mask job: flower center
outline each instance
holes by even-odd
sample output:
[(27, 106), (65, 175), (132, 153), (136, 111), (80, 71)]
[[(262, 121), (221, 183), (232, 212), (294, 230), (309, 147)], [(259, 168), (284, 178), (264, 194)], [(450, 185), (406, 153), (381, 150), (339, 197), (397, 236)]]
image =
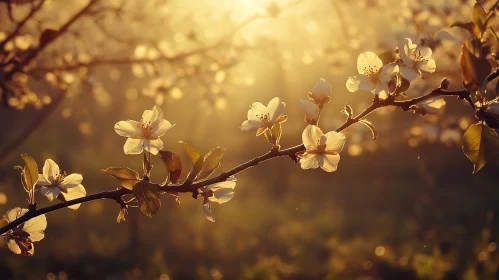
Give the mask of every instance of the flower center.
[(150, 140), (154, 140), (158, 138), (157, 137), (153, 137), (152, 134), (152, 130), (151, 123), (150, 121), (146, 122), (145, 123), (142, 119), (141, 121), (137, 126), (141, 129), (143, 137), (146, 139)]
[(369, 66), (365, 67), (364, 68), (364, 74), (370, 77), (377, 76), (378, 71), (377, 67)]
[(416, 50), (418, 51), (413, 52), (413, 60), (416, 62), (428, 62), (428, 59), (423, 56), (420, 50)]
[(264, 126), (269, 127), (271, 126), (271, 122), (270, 115), (269, 113), (265, 114), (262, 114), (258, 115), (257, 113), (256, 117), (259, 118), (264, 125)]

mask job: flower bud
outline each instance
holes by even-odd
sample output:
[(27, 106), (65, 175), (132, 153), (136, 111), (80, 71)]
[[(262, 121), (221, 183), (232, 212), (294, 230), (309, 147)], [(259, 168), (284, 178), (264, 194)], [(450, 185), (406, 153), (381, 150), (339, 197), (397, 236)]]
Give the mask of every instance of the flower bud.
[(329, 102), (332, 93), (332, 89), (330, 84), (322, 78), (320, 78), (316, 83), (311, 92), (309, 95), (310, 98), (314, 100), (316, 104), (321, 105), (322, 105)]
[(308, 100), (302, 100), (304, 99), (300, 100), (300, 106), (301, 110), (305, 113), (305, 120), (307, 123), (315, 125), (317, 123), (318, 115), (318, 109), (317, 105), (313, 102)]
[(440, 89), (446, 90), (447, 89), (450, 87), (450, 80), (447, 78), (443, 78), (440, 85)]

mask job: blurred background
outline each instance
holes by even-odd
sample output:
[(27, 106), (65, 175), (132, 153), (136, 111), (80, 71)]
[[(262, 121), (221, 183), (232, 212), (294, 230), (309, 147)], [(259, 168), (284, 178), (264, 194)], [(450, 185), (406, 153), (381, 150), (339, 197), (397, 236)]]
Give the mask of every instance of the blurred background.
[[(47, 157), (55, 160), (64, 171), (84, 174), (83, 184), (89, 194), (119, 188), (117, 181), (99, 171), (110, 166), (126, 166), (140, 171), (142, 156), (125, 156), (122, 149), (126, 139), (115, 134), (113, 126), (119, 120), (140, 119), (143, 110), (159, 105), (167, 120), (177, 125), (162, 138), (166, 149), (181, 155), (185, 166), (188, 160), (178, 141), (183, 140), (204, 153), (218, 146), (226, 148), (219, 173), (266, 152), (271, 148), (264, 138), (239, 131), (252, 101), (267, 103), (276, 95), (287, 103), (281, 147), (289, 147), (301, 143), (301, 132), (306, 126), (299, 104), (321, 76), (333, 85), (332, 99), (323, 112), (320, 123), (324, 131), (333, 130), (345, 120), (339, 111), (348, 103), (357, 114), (372, 102), (371, 92), (348, 93), (345, 84), (348, 76), (355, 75), (357, 55), (367, 50), (390, 56), (403, 38), (409, 37), (433, 48), (438, 71), (412, 84), (407, 97), (417, 97), (438, 86), (444, 76), (453, 81), (451, 88), (461, 88), (460, 47), (467, 34), (450, 26), (457, 21), (469, 21), (474, 1), (442, 0), (423, 1), (373, 0), (224, 0), (212, 1), (152, 0), (148, 1), (116, 0), (69, 1), (55, 0), (0, 0), (1, 101), (0, 116), (0, 212), (28, 204), (15, 165), (22, 164), (21, 152), (35, 157), (40, 168)], [(374, 141), (368, 128), (357, 124), (344, 131), (348, 139), (337, 171), (331, 174), (318, 170), (304, 171), (287, 157), (269, 161), (237, 175), (236, 195), (229, 203), (212, 207), (217, 223), (206, 221), (200, 201), (183, 194), (178, 205), (172, 197), (162, 196), (163, 208), (151, 220), (132, 207), (125, 222), (115, 223), (120, 206), (111, 201), (96, 201), (82, 205), (78, 211), (65, 209), (49, 214), (45, 239), (35, 244), (37, 254), (31, 258), (15, 255), (0, 241), (0, 274), (2, 279), (420, 279), (498, 279), (499, 198), (497, 165), (492, 164), (472, 176), (473, 167), (461, 150), (462, 133), (475, 121), (472, 110), (464, 102), (450, 98), (443, 114), (423, 117), (389, 108), (377, 111), (367, 118), (378, 128), (379, 138)], [(164, 181), (165, 173), (160, 162), (154, 159), (153, 180)], [(38, 196), (39, 207), (50, 205), (45, 198)], [(479, 1), (489, 8), (496, 1)]]

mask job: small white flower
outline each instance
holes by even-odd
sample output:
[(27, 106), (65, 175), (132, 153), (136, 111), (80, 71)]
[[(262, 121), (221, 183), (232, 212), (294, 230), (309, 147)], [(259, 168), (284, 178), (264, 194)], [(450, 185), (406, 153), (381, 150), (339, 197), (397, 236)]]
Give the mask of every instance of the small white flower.
[(415, 80), (422, 75), (421, 70), (430, 73), (435, 72), (436, 68), (435, 60), (431, 58), (432, 54), (432, 50), (428, 47), (424, 46), (419, 46), (413, 43), (410, 38), (405, 38), (404, 43), (399, 46), (399, 52), (403, 63), (400, 67), (400, 72), (403, 77), (408, 80), (411, 81)]
[(287, 116), (282, 114), (285, 107), (285, 103), (280, 101), (279, 97), (275, 97), (266, 106), (259, 102), (254, 102), (251, 106), (248, 112), (247, 117), (249, 119), (243, 122), (240, 128), (243, 131), (256, 131), (256, 136), (260, 135), (266, 131), (267, 129), (271, 129), (274, 124), (280, 122), (286, 122)]
[[(16, 254), (22, 254), (28, 256), (34, 256), (34, 247), (33, 242), (39, 241), (44, 238), (44, 231), (47, 226), (46, 215), (41, 215), (31, 219), (9, 231), (5, 236), (5, 241), (9, 249)], [(7, 211), (4, 217), (8, 223), (12, 222), (27, 213), (29, 209), (21, 209), (20, 206)]]
[(339, 154), (342, 150), (346, 140), (345, 136), (343, 134), (333, 131), (324, 134), (320, 128), (310, 124), (302, 133), (302, 140), (306, 150), (300, 160), (301, 168), (304, 169), (308, 169), (321, 167), (324, 171), (331, 172), (336, 171), (340, 158)]
[(422, 112), (424, 112), (424, 114), (437, 114), (442, 112), (446, 104), (445, 100), (441, 98), (433, 98), (435, 99), (430, 99), (417, 105), (420, 108), (422, 108)]
[(357, 62), (357, 68), (359, 75), (349, 77), (346, 84), (347, 89), (351, 92), (355, 92), (359, 90), (365, 90), (370, 91), (377, 95), (383, 99), (387, 98), (389, 93), (389, 88), (388, 83), (391, 79), (399, 70), (397, 65), (391, 64), (384, 65), (380, 58), (374, 52), (364, 52), (359, 55)]
[(220, 204), (225, 203), (231, 200), (235, 194), (236, 179), (234, 177), (230, 177), (227, 181), (216, 183), (205, 187), (201, 190), (200, 194), (204, 196), (203, 205), (204, 212), (207, 219), (212, 222), (215, 222), (215, 219), (212, 214), (211, 209), (211, 202), (215, 202)]
[(301, 99), (300, 101), (300, 105), (301, 109), (305, 114), (305, 121), (311, 124), (315, 124), (316, 123), (319, 116), (319, 110), (317, 105), (313, 102), (309, 100), (305, 100)]
[[(65, 173), (61, 174), (59, 166), (51, 159), (46, 159), (43, 169), (43, 174), (39, 174), (37, 185), (42, 186), (40, 193), (45, 196), (51, 201), (55, 198), (59, 197), (63, 201), (68, 201), (83, 197), (86, 195), (86, 190), (81, 183), (83, 179), (82, 175), (75, 173), (67, 175)], [(76, 210), (80, 207), (81, 204), (77, 204), (73, 205), (67, 207)]]
[(316, 83), (312, 90), (309, 94), (310, 99), (314, 100), (316, 104), (321, 105), (328, 103), (332, 94), (332, 88), (330, 84), (325, 80), (321, 77)]
[(114, 128), (117, 134), (128, 138), (124, 146), (124, 150), (125, 154), (140, 154), (144, 149), (155, 155), (163, 148), (163, 143), (159, 137), (163, 136), (167, 131), (173, 127), (173, 126), (170, 122), (163, 118), (163, 111), (155, 105), (152, 110), (145, 110), (139, 123), (133, 120), (121, 121), (115, 124)]

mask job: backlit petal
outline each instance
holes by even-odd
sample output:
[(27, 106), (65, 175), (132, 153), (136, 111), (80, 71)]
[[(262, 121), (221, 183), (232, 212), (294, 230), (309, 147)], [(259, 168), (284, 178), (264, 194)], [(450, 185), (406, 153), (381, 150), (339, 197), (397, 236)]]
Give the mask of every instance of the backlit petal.
[(121, 121), (116, 123), (114, 127), (115, 130), (118, 135), (126, 137), (138, 138), (142, 137), (142, 131), (140, 127), (139, 128), (139, 123), (136, 121), (130, 120), (126, 120), (128, 121)]
[[(68, 188), (66, 193), (63, 192), (61, 193), (65, 200), (68, 201), (80, 198), (86, 196), (86, 192), (85, 188), (81, 185), (77, 185), (79, 186), (69, 189)], [(81, 203), (73, 205), (67, 207), (74, 210), (77, 210), (81, 205)]]
[(124, 150), (125, 154), (129, 155), (134, 154), (138, 154), (142, 153), (143, 149), (144, 139), (142, 139), (128, 138), (124, 146)]
[(316, 150), (320, 141), (321, 137), (325, 135), (324, 134), (321, 129), (317, 126), (313, 125), (308, 125), (305, 129), (302, 134), (302, 140), (304, 145), (307, 150)]
[(174, 125), (173, 125), (168, 121), (164, 119), (161, 119), (155, 123), (153, 127), (151, 127), (152, 131), (151, 136), (154, 137), (160, 137), (164, 135), (167, 131), (171, 129)]
[(212, 214), (211, 209), (211, 205), (210, 203), (206, 203), (203, 205), (203, 209), (206, 217), (209, 221), (214, 222), (215, 222), (215, 219), (213, 215)]
[(326, 171), (328, 172), (332, 172), (337, 170), (337, 167), (340, 159), (340, 155), (334, 155), (324, 154), (323, 156), (322, 154), (321, 168)]
[(46, 229), (47, 225), (47, 220), (45, 215), (40, 215), (29, 220), (24, 224), (23, 229), (26, 232), (30, 234), (30, 240), (34, 242), (39, 241), (44, 238), (44, 233), (42, 232)]
[(300, 165), (302, 169), (314, 169), (319, 167), (319, 165), (316, 154), (309, 154), (306, 151), (300, 159)]
[(81, 174), (74, 173), (64, 177), (64, 178), (60, 185), (61, 188), (72, 188), (77, 186), (82, 183), (83, 177)]
[(357, 69), (360, 75), (361, 74), (367, 74), (370, 69), (375, 72), (377, 72), (383, 66), (383, 62), (381, 60), (375, 53), (371, 52), (368, 51), (360, 54), (357, 61)]
[(325, 134), (326, 140), (326, 151), (334, 152), (335, 153), (339, 154), (342, 150), (346, 141), (346, 138), (344, 134), (334, 131), (332, 131)]
[(160, 150), (163, 148), (163, 144), (162, 140), (158, 138), (159, 139), (151, 140), (144, 140), (144, 149), (150, 152), (154, 155), (158, 154), (159, 150)]
[(49, 199), (49, 201), (51, 201), (60, 194), (60, 189), (57, 187), (51, 186), (53, 187), (47, 186), (49, 187), (43, 187), (40, 189), (40, 193)]
[(240, 128), (243, 131), (256, 131), (262, 126), (262, 122), (259, 120), (247, 120), (243, 122)]
[(374, 89), (374, 85), (371, 81), (369, 76), (365, 75), (355, 75), (357, 76), (352, 76), (348, 78), (346, 85), (347, 89), (351, 92), (355, 92), (359, 90), (365, 90), (370, 91)]
[(410, 81), (413, 81), (419, 78), (419, 74), (411, 67), (408, 67), (402, 66), (398, 69), (400, 69), (400, 74), (406, 79)]
[(52, 182), (59, 176), (60, 172), (59, 166), (51, 159), (47, 159), (44, 164), (43, 170), (43, 174), (46, 179), (51, 182)]

